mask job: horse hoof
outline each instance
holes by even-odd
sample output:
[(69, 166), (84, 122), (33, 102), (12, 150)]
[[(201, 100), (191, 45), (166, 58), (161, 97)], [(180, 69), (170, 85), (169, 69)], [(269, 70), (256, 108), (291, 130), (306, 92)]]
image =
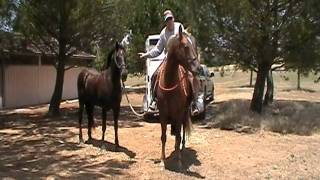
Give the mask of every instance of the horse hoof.
[(182, 172), (183, 168), (181, 161), (179, 159), (177, 166), (179, 167), (177, 167), (180, 172), (181, 170)]
[(91, 144), (92, 143), (92, 139), (88, 139), (85, 143), (86, 144)]
[(102, 150), (107, 150), (107, 147), (103, 144), (101, 147)]
[(119, 145), (115, 145), (114, 151), (117, 152), (119, 151), (120, 146)]

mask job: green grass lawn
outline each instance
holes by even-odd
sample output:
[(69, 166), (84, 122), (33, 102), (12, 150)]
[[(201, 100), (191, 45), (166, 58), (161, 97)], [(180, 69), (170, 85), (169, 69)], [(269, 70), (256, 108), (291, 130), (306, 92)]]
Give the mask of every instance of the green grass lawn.
[(127, 78), (127, 81), (125, 83), (126, 86), (138, 86), (145, 85), (145, 76), (143, 75), (137, 75), (129, 74)]
[[(229, 70), (231, 71), (225, 71), (223, 78), (220, 73), (221, 72), (214, 71), (217, 68), (210, 68), (210, 70), (215, 72), (215, 76), (213, 79), (215, 84), (221, 84), (227, 87), (233, 87), (237, 86), (240, 87), (249, 85), (250, 77), (250, 72), (235, 71)], [(275, 87), (278, 89), (290, 91), (291, 90), (296, 90), (297, 86), (297, 72), (274, 72), (273, 74)], [(320, 83), (313, 82), (319, 77), (310, 72), (309, 76), (305, 76), (301, 75), (301, 89), (308, 91), (320, 91)], [(125, 84), (128, 86), (138, 86), (145, 85), (145, 75), (134, 75), (130, 74)], [(253, 85), (255, 82), (255, 78), (256, 74), (254, 72), (253, 77)]]
[[(235, 86), (248, 86), (250, 81), (250, 72), (232, 71), (227, 71), (225, 72), (223, 77), (222, 77), (220, 72), (214, 71), (215, 73), (214, 82), (217, 84), (225, 84), (226, 86), (230, 86), (234, 87)], [(296, 90), (297, 88), (297, 73), (292, 71), (290, 72), (278, 71), (273, 73), (274, 82), (276, 89), (287, 90)], [(308, 91), (320, 91), (320, 83), (315, 83), (315, 80), (319, 77), (314, 75), (314, 73), (310, 73), (308, 74), (310, 75), (306, 76), (301, 75), (301, 80), (300, 84), (302, 89)], [(254, 72), (253, 74), (253, 86), (255, 82), (255, 80), (256, 75)], [(210, 72), (214, 70), (214, 68), (210, 68)]]

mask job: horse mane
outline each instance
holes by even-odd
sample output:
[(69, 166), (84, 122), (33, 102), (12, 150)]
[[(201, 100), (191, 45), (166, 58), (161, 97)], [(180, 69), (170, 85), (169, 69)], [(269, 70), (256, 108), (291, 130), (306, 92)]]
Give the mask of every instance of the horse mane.
[[(170, 48), (174, 47), (172, 46), (177, 46), (179, 42), (179, 35), (177, 34), (173, 36), (172, 36), (169, 38), (166, 46), (167, 52), (169, 52)], [(185, 31), (184, 30), (183, 35), (187, 36), (188, 41), (192, 43), (191, 44), (195, 47), (196, 43), (195, 45), (195, 39), (189, 32)]]
[(104, 69), (106, 69), (110, 67), (112, 61), (113, 55), (118, 47), (118, 49), (122, 49), (125, 50), (124, 46), (120, 44), (118, 44), (118, 46), (113, 48), (108, 54), (107, 59), (107, 64), (106, 64)]
[(116, 49), (114, 48), (108, 53), (107, 60), (107, 64), (106, 64), (104, 69), (105, 69), (109, 68), (113, 57), (113, 55)]
[(178, 40), (178, 35), (173, 35), (175, 36), (172, 36), (169, 38), (166, 46), (167, 52), (170, 52), (168, 51), (172, 48), (170, 47), (176, 46), (179, 41)]

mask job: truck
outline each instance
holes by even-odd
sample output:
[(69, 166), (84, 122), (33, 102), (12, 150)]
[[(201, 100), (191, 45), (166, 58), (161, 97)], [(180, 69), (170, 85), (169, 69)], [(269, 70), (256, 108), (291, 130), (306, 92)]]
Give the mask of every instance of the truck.
[[(156, 110), (150, 109), (150, 105), (153, 99), (152, 94), (151, 79), (156, 70), (158, 69), (165, 57), (164, 51), (160, 55), (154, 58), (146, 58), (146, 72), (145, 79), (146, 85), (145, 90), (145, 94), (143, 98), (143, 103), (144, 119), (147, 120), (153, 119), (157, 117), (159, 113), (157, 109)], [(199, 75), (200, 85), (200, 91), (198, 99), (199, 99), (198, 103), (198, 107), (200, 107), (200, 111), (197, 117), (203, 119), (205, 115), (206, 104), (214, 99), (214, 87), (212, 79), (214, 75), (213, 71), (211, 74), (205, 64), (201, 64), (201, 70)], [(149, 35), (145, 42), (145, 49), (148, 53), (157, 43), (159, 41), (160, 35)]]

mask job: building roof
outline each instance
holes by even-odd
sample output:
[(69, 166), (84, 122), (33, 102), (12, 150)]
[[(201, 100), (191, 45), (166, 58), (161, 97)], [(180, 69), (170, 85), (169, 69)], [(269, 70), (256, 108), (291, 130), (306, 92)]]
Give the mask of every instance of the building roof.
[[(43, 43), (41, 43), (41, 42), (36, 45), (29, 40), (25, 38), (24, 37), (24, 36), (18, 33), (16, 33), (0, 31), (0, 37), (6, 37), (4, 38), (0, 38), (0, 53), (19, 54), (27, 54), (31, 55), (36, 54), (43, 54), (47, 56), (54, 56), (54, 55), (53, 51), (49, 49), (50, 48)], [(91, 59), (93, 60), (96, 56), (86, 52), (79, 50), (75, 48), (71, 48), (71, 51), (74, 51), (72, 57), (79, 59), (85, 58), (86, 59)], [(56, 43), (57, 45), (58, 47), (58, 43)]]

